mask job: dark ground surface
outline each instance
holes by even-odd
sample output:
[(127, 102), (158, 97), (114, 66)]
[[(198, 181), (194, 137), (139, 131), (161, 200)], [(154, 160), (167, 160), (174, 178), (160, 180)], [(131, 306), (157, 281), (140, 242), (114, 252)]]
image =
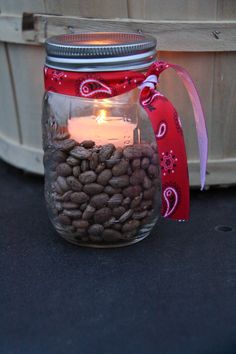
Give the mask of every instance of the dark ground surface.
[[(186, 354), (236, 354), (236, 188), (212, 190), (205, 192), (192, 191), (191, 221), (187, 223), (179, 223), (162, 220), (147, 239), (135, 245), (119, 249), (89, 249), (76, 247), (60, 239), (54, 231), (47, 217), (43, 197), (43, 178), (28, 175), (0, 162), (0, 253), (0, 354)], [(225, 225), (231, 227), (232, 231), (224, 232), (215, 230), (216, 225)]]

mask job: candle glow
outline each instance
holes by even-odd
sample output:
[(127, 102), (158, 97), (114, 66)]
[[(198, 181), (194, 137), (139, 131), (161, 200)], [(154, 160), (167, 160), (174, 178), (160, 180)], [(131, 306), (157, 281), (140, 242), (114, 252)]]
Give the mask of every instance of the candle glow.
[(98, 116), (77, 117), (73, 117), (68, 120), (68, 130), (71, 138), (80, 143), (85, 140), (93, 140), (97, 146), (104, 145), (108, 143), (113, 143), (117, 147), (122, 147), (125, 145), (133, 143), (133, 133), (136, 126), (135, 124), (129, 121), (124, 120), (123, 117), (107, 117), (107, 111), (103, 109), (99, 111)]

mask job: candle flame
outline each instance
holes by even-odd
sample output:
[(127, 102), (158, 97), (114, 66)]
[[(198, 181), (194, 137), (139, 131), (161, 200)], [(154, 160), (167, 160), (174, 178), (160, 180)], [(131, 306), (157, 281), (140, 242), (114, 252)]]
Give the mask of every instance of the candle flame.
[(98, 124), (102, 124), (106, 122), (106, 110), (100, 110), (99, 114), (96, 119), (96, 120)]

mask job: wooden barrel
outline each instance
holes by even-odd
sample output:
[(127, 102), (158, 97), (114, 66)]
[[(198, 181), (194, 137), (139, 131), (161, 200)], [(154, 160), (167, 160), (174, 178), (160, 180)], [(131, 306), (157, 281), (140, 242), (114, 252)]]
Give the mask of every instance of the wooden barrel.
[[(8, 1), (0, 0), (1, 9), (0, 22), (0, 76), (1, 80), (0, 91), (1, 112), (0, 117), (0, 157), (11, 164), (31, 172), (43, 174), (41, 140), (41, 105), (43, 94), (43, 74), (44, 52), (43, 43), (48, 36), (63, 33), (73, 33), (79, 31), (140, 31), (154, 35), (157, 39), (160, 58), (185, 67), (193, 77), (201, 97), (206, 116), (209, 139), (209, 153), (207, 185), (236, 183), (236, 70), (236, 1), (228, 0), (212, 0), (206, 1), (184, 0), (177, 1), (167, 0), (85, 0), (78, 1), (68, 0), (41, 0), (32, 2), (31, 0), (14, 0)], [(199, 168), (198, 153), (192, 108), (186, 92), (182, 84), (173, 72), (166, 71), (161, 77), (160, 89), (174, 104), (182, 118), (188, 155), (191, 185), (199, 185)]]

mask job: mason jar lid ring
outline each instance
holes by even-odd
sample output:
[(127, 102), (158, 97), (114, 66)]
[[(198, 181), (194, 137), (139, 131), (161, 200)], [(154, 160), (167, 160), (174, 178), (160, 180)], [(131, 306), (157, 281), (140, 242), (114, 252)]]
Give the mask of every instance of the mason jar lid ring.
[(46, 61), (46, 66), (60, 69), (78, 71), (96, 71), (107, 71), (143, 69), (148, 67), (156, 60), (156, 39), (150, 36), (137, 33), (105, 32), (96, 32), (92, 33), (84, 33), (60, 35), (52, 37), (46, 40), (46, 50), (47, 54)]

